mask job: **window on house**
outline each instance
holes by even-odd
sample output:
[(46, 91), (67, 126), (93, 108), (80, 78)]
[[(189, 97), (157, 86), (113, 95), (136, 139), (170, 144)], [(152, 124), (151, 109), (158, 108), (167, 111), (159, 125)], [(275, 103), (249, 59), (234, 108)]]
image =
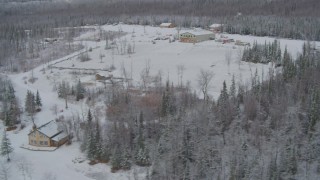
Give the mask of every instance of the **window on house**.
[(43, 141), (40, 141), (40, 145), (43, 145)]
[(44, 141), (44, 145), (48, 145), (48, 142), (46, 141)]

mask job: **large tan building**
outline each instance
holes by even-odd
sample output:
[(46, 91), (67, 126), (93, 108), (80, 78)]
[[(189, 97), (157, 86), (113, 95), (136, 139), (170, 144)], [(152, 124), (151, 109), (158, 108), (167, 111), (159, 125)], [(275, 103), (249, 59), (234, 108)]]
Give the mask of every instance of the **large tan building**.
[(53, 120), (37, 128), (35, 127), (28, 135), (29, 141), (29, 145), (41, 147), (58, 147), (65, 143), (68, 139), (68, 135), (61, 130), (58, 130), (58, 126), (56, 121)]
[(193, 29), (195, 30), (183, 31), (181, 32), (179, 36), (180, 42), (195, 43), (196, 43), (208, 40), (213, 39), (215, 38), (215, 34), (209, 31), (207, 31), (199, 29)]

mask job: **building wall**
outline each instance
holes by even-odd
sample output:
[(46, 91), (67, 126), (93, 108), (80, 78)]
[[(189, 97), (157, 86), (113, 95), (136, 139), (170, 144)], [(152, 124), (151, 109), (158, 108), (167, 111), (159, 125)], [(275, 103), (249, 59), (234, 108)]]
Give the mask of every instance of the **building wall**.
[(197, 42), (206, 41), (206, 40), (210, 40), (211, 37), (215, 38), (213, 37), (215, 37), (214, 34), (206, 34), (202, 35), (197, 35), (196, 38)]
[(191, 34), (187, 33), (182, 34), (180, 36), (180, 40), (181, 42), (192, 43), (206, 41), (206, 40), (210, 40), (210, 38), (214, 38), (215, 36), (214, 34), (210, 34), (196, 35)]
[(63, 139), (60, 139), (59, 143), (58, 141), (58, 146), (60, 146), (64, 144), (68, 141), (68, 136), (64, 137)]
[(209, 30), (215, 33), (220, 33), (222, 30), (222, 26), (218, 27), (209, 28), (211, 29)]
[(47, 147), (51, 146), (51, 143), (49, 138), (41, 133), (37, 131), (33, 131), (33, 132), (29, 134), (29, 145), (43, 147)]
[(192, 43), (196, 42), (196, 36), (192, 34), (188, 33), (184, 33), (180, 35), (180, 42)]

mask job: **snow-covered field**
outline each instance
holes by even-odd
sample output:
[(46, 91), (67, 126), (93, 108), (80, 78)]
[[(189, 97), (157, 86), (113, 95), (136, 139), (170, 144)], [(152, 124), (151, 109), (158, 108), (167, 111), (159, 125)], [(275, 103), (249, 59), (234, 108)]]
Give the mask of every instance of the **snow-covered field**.
[[(164, 81), (168, 79), (176, 85), (178, 81), (177, 66), (182, 64), (185, 68), (183, 75), (183, 83), (190, 81), (192, 88), (200, 94), (197, 84), (197, 78), (201, 69), (212, 71), (215, 75), (208, 93), (214, 98), (218, 98), (224, 79), (229, 85), (233, 74), (238, 82), (247, 83), (257, 68), (259, 75), (266, 74), (271, 65), (265, 65), (239, 62), (239, 53), (242, 48), (231, 43), (225, 44), (213, 41), (208, 41), (195, 44), (181, 43), (177, 41), (169, 43), (169, 40), (156, 40), (155, 44), (151, 43), (155, 38), (167, 36), (171, 38), (177, 33), (177, 29), (168, 29), (148, 26), (128, 25), (121, 24), (116, 26), (108, 25), (101, 27), (107, 31), (122, 31), (128, 33), (117, 40), (119, 49), (121, 41), (134, 46), (135, 53), (122, 55), (118, 54), (116, 49), (105, 49), (106, 41), (86, 41), (89, 37), (93, 36), (93, 32), (89, 32), (76, 39), (94, 50), (88, 53), (91, 60), (86, 62), (81, 62), (76, 58), (70, 58), (76, 53), (52, 62), (57, 68), (47, 70), (47, 65), (41, 65), (33, 70), (33, 75), (37, 80), (32, 84), (28, 82), (32, 72), (9, 75), (15, 88), (17, 97), (23, 107), (27, 90), (34, 92), (39, 91), (43, 104), (42, 111), (36, 114), (35, 123), (41, 125), (61, 115), (68, 116), (78, 113), (87, 112), (88, 108), (84, 103), (69, 103), (69, 108), (65, 109), (65, 103), (63, 99), (58, 99), (57, 94), (53, 89), (54, 84), (63, 80), (68, 81), (73, 84), (80, 78), (82, 82), (97, 86), (102, 85), (95, 81), (95, 74), (71, 75), (71, 71), (83, 71), (81, 70), (59, 69), (60, 68), (79, 68), (102, 69), (109, 68), (113, 63), (116, 69), (111, 72), (97, 70), (94, 72), (107, 76), (111, 74), (117, 77), (122, 77), (121, 65), (123, 65), (132, 78), (135, 85), (139, 85), (141, 73), (149, 61), (150, 65), (150, 74), (155, 75), (161, 72)], [(10, 175), (9, 179), (16, 180), (25, 179), (46, 180), (55, 179), (59, 180), (70, 179), (84, 180), (95, 179), (133, 179), (134, 174), (140, 174), (141, 179), (146, 169), (135, 167), (130, 171), (111, 173), (110, 166), (103, 164), (89, 165), (87, 161), (82, 162), (86, 156), (80, 152), (78, 142), (69, 146), (65, 145), (52, 152), (31, 151), (19, 147), (23, 144), (27, 144), (28, 140), (27, 134), (31, 131), (32, 124), (29, 117), (23, 116), (22, 118), (26, 126), (23, 130), (14, 132), (7, 132), (14, 148), (11, 163), (6, 163), (4, 158), (0, 159), (1, 164), (9, 167)], [(303, 41), (297, 40), (279, 39), (282, 49), (286, 46), (293, 55), (301, 51)], [(225, 35), (230, 38), (252, 43), (256, 41), (259, 43), (270, 42), (275, 38), (234, 35)], [(231, 54), (231, 62), (229, 67), (225, 57), (227, 53)], [(57, 116), (51, 110), (56, 105), (60, 111)], [(105, 55), (101, 62), (100, 53)], [(0, 124), (0, 132), (5, 128)], [(60, 61), (69, 58), (67, 61)]]

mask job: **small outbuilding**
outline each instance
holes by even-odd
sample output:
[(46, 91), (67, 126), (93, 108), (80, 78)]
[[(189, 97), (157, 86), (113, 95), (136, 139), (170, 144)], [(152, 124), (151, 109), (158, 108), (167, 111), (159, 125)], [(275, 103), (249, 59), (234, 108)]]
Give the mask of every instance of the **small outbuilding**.
[(176, 26), (172, 23), (161, 23), (160, 26), (162, 28), (173, 28)]
[(38, 128), (34, 126), (32, 131), (28, 134), (29, 141), (29, 145), (40, 147), (58, 147), (62, 145), (67, 142), (68, 138), (68, 134), (62, 131), (64, 130), (59, 130), (57, 122), (54, 120), (52, 120), (45, 124), (44, 124)]
[(194, 30), (182, 31), (179, 36), (180, 42), (192, 43), (196, 43), (204, 41), (211, 40), (215, 39), (215, 34), (213, 32), (200, 29), (192, 29)]
[(222, 32), (223, 28), (223, 24), (213, 24), (209, 26), (209, 30), (215, 33), (219, 33)]

